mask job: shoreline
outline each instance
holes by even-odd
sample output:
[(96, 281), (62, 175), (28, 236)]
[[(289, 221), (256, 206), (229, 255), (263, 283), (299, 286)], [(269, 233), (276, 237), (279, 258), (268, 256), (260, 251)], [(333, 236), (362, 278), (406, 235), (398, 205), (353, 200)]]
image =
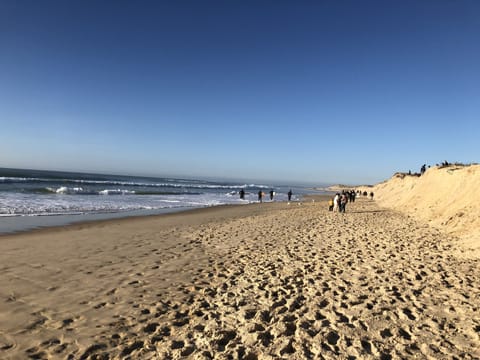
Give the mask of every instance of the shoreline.
[(179, 213), (192, 210), (197, 208), (169, 208), (165, 209), (152, 211), (144, 210), (119, 212), (97, 213), (58, 215), (20, 216), (4, 217), (0, 219), (0, 223), (3, 219), (4, 223), (0, 227), (0, 237), (5, 236), (49, 229), (59, 227), (66, 227), (80, 224), (84, 224), (132, 218), (154, 216), (159, 216), (172, 213)]
[(276, 202), (259, 204), (218, 206), (162, 215), (99, 221), (2, 236), (0, 243), (0, 358), (7, 360), (21, 358), (140, 358), (145, 359), (190, 357), (221, 359), (231, 356), (252, 359), (337, 357), (378, 358), (420, 357), (425, 358), (459, 357), (470, 359), (480, 356), (480, 320), (476, 314), (480, 296), (480, 261), (453, 256), (458, 249), (455, 240), (442, 233), (398, 212), (378, 207), (375, 201), (363, 199), (347, 205), (347, 214), (329, 212), (325, 202), (318, 198), (298, 203)]
[(25, 233), (51, 230), (55, 228), (62, 228), (79, 225), (80, 226), (93, 225), (96, 223), (122, 221), (130, 219), (138, 219), (152, 217), (160, 217), (178, 214), (179, 215), (198, 211), (202, 212), (217, 208), (222, 209), (227, 209), (231, 207), (239, 207), (259, 205), (266, 206), (270, 206), (267, 204), (275, 204), (288, 203), (297, 204), (303, 201), (321, 201), (329, 199), (329, 195), (319, 194), (313, 194), (309, 195), (303, 195), (301, 201), (266, 201), (262, 203), (255, 202), (243, 204), (226, 204), (211, 206), (183, 208), (172, 208), (153, 211), (150, 214), (149, 211), (145, 211), (118, 213), (105, 213), (95, 214), (42, 216), (28, 217), (12, 217), (0, 218), (0, 221), (4, 220), (11, 223), (19, 222), (20, 224), (13, 224), (9, 227), (4, 225), (4, 230), (0, 225), (0, 241), (2, 237)]

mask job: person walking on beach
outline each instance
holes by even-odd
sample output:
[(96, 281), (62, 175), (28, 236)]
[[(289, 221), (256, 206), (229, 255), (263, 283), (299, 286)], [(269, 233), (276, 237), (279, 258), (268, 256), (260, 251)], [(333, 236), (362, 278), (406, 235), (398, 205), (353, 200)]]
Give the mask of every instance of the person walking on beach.
[(263, 192), (260, 190), (259, 189), (258, 196), (258, 201), (261, 203), (263, 199)]
[(240, 195), (240, 199), (244, 200), (245, 194), (245, 193), (244, 189), (241, 189), (239, 193)]
[(291, 201), (292, 194), (292, 190), (290, 189), (287, 195), (288, 195), (288, 201)]
[(346, 208), (346, 204), (348, 201), (348, 199), (346, 193), (342, 193), (341, 197), (340, 198), (340, 212), (345, 213)]
[(351, 202), (355, 202), (356, 194), (354, 190), (351, 190), (349, 193), (349, 201)]
[(275, 193), (272, 189), (269, 193), (270, 195), (270, 199), (272, 202), (275, 194)]

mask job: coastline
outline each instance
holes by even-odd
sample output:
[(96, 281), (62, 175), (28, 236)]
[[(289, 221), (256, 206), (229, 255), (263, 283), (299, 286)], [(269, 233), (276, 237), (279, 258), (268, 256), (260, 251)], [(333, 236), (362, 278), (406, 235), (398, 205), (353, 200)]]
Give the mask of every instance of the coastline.
[[(15, 169), (0, 168), (0, 232), (12, 232), (47, 226), (59, 226), (74, 222), (111, 218), (160, 214), (225, 204), (243, 204), (256, 202), (259, 191), (266, 192), (275, 191), (275, 201), (288, 201), (288, 191), (293, 191), (293, 201), (298, 200), (303, 194), (316, 192), (299, 184), (292, 186), (251, 181), (245, 181), (160, 177), (155, 178), (131, 176), (51, 171), (47, 170)], [(244, 192), (240, 198), (240, 190)]]
[[(200, 219), (208, 221), (215, 219), (224, 219), (234, 216), (240, 216), (255, 213), (252, 208), (257, 205), (278, 208), (278, 206), (284, 202), (274, 202), (268, 203), (266, 202), (261, 204), (256, 203), (246, 204), (228, 204), (193, 208), (183, 208), (165, 209), (165, 211), (148, 214), (141, 213), (137, 215), (131, 215), (131, 212), (125, 213), (101, 214), (94, 214), (92, 219), (85, 220), (81, 215), (75, 220), (76, 215), (68, 216), (68, 219), (52, 225), (46, 225), (19, 230), (17, 231), (0, 233), (0, 239), (7, 237), (11, 237), (39, 233), (54, 233), (60, 231), (66, 231), (80, 229), (100, 227), (112, 225), (118, 225), (152, 220), (165, 221), (168, 225), (174, 219), (180, 223), (184, 222), (189, 223), (195, 219)], [(98, 218), (97, 215), (106, 215), (106, 218)], [(51, 217), (56, 219), (56, 216)], [(44, 216), (39, 218), (46, 218)]]
[[(13, 223), (0, 226), (0, 239), (3, 237), (32, 232), (47, 231), (53, 231), (57, 228), (62, 229), (78, 226), (84, 227), (102, 223), (121, 222), (132, 220), (140, 220), (144, 218), (171, 216), (179, 216), (214, 211), (222, 212), (225, 209), (229, 209), (238, 207), (253, 206), (259, 203), (251, 203), (247, 204), (228, 204), (200, 207), (174, 208), (162, 209), (151, 211), (132, 211), (109, 213), (70, 215), (37, 216), (29, 217), (10, 217), (0, 218), (0, 221), (11, 222)], [(261, 206), (276, 206), (272, 204), (280, 204), (285, 202), (263, 202)], [(315, 199), (316, 195), (307, 196), (308, 199)], [(17, 220), (19, 224), (15, 224)]]
[[(145, 210), (118, 212), (87, 214), (65, 215), (26, 216), (0, 217), (0, 237), (23, 233), (42, 231), (58, 227), (60, 228), (77, 225), (84, 226), (88, 224), (94, 224), (98, 222), (103, 222), (116, 221), (125, 219), (162, 216), (174, 214), (186, 214), (197, 211), (207, 211), (210, 209), (218, 208), (223, 209), (227, 208), (249, 206), (259, 204), (256, 202), (241, 204), (227, 204), (197, 207), (171, 208), (152, 210)], [(306, 201), (323, 201), (328, 199), (330, 195), (320, 194), (308, 194), (302, 196), (300, 200), (289, 202), (294, 204)], [(264, 201), (261, 206), (272, 206), (270, 204), (290, 203), (287, 201)]]
[(156, 216), (172, 213), (179, 213), (192, 210), (197, 208), (168, 208), (150, 211), (146, 210), (100, 213), (80, 214), (29, 216), (22, 216), (0, 217), (0, 237), (20, 233), (43, 230), (52, 228), (69, 226), (77, 224), (86, 224), (107, 221), (141, 217)]
[[(0, 237), (0, 246), (0, 357), (6, 359), (33, 357), (94, 359), (99, 357), (156, 359), (173, 357), (221, 359), (230, 356), (252, 359), (296, 358), (353, 356), (362, 358), (431, 357), (455, 356), (473, 359), (478, 356), (480, 320), (475, 314), (480, 298), (480, 266), (478, 261), (459, 258), (451, 255), (459, 249), (453, 238), (397, 212), (378, 207), (375, 202), (364, 199), (347, 206), (347, 214), (329, 213), (325, 201), (318, 199), (297, 203), (276, 202), (259, 204), (218, 206), (162, 215), (100, 221), (38, 230)], [(452, 324), (453, 329), (440, 324)]]

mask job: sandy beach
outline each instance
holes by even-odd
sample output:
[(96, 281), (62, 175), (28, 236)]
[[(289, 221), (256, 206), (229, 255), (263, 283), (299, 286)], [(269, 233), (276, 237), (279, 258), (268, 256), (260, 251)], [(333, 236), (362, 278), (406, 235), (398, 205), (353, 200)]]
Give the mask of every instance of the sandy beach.
[(459, 256), (465, 249), (458, 239), (400, 212), (379, 207), (375, 201), (360, 199), (347, 206), (347, 214), (329, 213), (324, 199), (300, 203), (271, 203), (217, 207), (177, 214), (107, 221), (56, 228), (0, 237), (0, 359), (314, 359), (478, 359), (480, 355), (480, 263), (478, 259)]

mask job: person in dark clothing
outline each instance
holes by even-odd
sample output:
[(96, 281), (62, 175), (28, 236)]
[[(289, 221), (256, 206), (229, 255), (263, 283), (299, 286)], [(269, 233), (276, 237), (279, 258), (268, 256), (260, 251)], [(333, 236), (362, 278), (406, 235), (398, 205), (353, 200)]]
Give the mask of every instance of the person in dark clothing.
[(273, 198), (275, 193), (272, 189), (269, 193), (270, 195), (270, 200), (273, 201)]
[(245, 194), (245, 193), (244, 189), (241, 189), (239, 193), (240, 195), (240, 199), (244, 200)]
[(292, 190), (290, 189), (287, 195), (288, 195), (288, 201), (291, 201), (292, 194)]
[(258, 196), (258, 201), (261, 202), (262, 202), (263, 198), (263, 192), (260, 190), (259, 189)]
[(340, 196), (339, 212), (344, 213), (345, 213), (346, 205), (348, 201), (348, 198), (346, 193), (342, 193), (341, 198)]
[(420, 171), (422, 176), (425, 172), (426, 170), (426, 164), (424, 164), (424, 166), (423, 164)]

